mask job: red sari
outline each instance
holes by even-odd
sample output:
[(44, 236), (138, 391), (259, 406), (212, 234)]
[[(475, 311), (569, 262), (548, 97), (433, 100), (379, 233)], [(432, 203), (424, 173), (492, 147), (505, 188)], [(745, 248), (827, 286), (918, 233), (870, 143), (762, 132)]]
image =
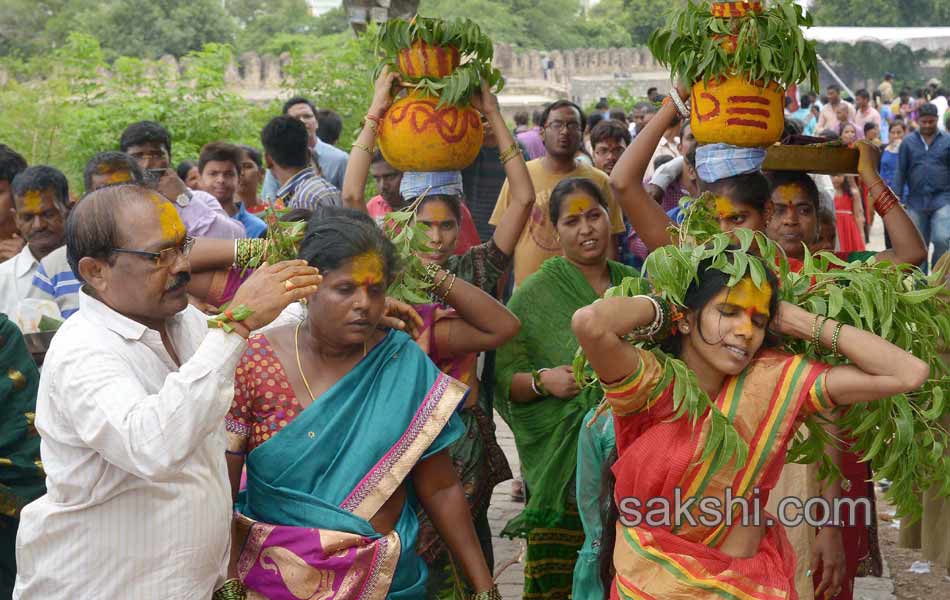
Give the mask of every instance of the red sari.
[[(701, 460), (709, 435), (709, 413), (694, 427), (687, 418), (673, 420), (672, 382), (664, 389), (658, 389), (664, 371), (652, 353), (640, 351), (641, 363), (636, 371), (622, 383), (604, 386), (606, 397), (614, 411), (618, 457), (613, 469), (616, 478), (615, 499), (623, 517), (649, 516), (648, 499), (662, 498), (672, 503), (678, 492), (681, 498), (712, 498), (724, 503), (725, 490), (730, 489), (735, 497), (760, 498), (762, 508), (784, 465), (787, 445), (805, 416), (831, 408), (823, 377), (829, 366), (773, 351), (761, 351), (741, 374), (726, 378), (715, 404), (734, 424), (740, 436), (749, 444), (748, 461), (738, 470), (731, 462), (710, 476), (712, 458)], [(630, 527), (619, 521), (614, 552), (615, 579), (611, 589), (611, 600), (683, 598), (753, 600), (798, 600), (794, 584), (796, 558), (780, 525), (767, 526), (755, 556), (735, 559), (719, 549), (735, 528), (725, 524), (709, 526), (701, 521), (652, 526), (646, 521)], [(624, 499), (635, 498), (641, 502), (642, 510), (625, 509)], [(695, 503), (689, 512), (697, 519), (701, 515)]]

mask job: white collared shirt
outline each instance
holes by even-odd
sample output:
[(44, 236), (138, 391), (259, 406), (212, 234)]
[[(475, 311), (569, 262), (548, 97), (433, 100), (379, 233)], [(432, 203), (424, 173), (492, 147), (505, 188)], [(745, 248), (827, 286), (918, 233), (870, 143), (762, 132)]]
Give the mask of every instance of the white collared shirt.
[(208, 600), (225, 576), (228, 563), (232, 502), (225, 458), (226, 438), (223, 420), (232, 403), (234, 372), (246, 342), (240, 336), (208, 329), (205, 316), (191, 305), (168, 321), (168, 334), (183, 366), (177, 367), (163, 346), (159, 333), (123, 316), (81, 291), (80, 308), (58, 331), (47, 354), (39, 385), (35, 425), (42, 437), (41, 455), (47, 475), (47, 494), (23, 509), (16, 544), (18, 571), (14, 598), (51, 600), (140, 599)]
[(0, 312), (7, 314), (11, 320), (15, 320), (19, 302), (26, 297), (31, 290), (33, 278), (38, 268), (39, 263), (30, 250), (28, 245), (24, 245), (23, 249), (16, 255), (0, 264)]

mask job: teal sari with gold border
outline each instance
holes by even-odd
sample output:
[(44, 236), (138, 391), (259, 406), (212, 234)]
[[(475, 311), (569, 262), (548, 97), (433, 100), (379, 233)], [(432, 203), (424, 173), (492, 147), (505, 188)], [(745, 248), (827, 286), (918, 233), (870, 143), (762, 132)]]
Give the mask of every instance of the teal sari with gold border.
[[(408, 335), (392, 330), (359, 364), (272, 437), (247, 455), (247, 487), (240, 495), (236, 506), (239, 536), (246, 537), (238, 563), (238, 574), (249, 590), (248, 598), (290, 599), (301, 598), (341, 599), (412, 599), (425, 597), (426, 565), (416, 553), (418, 499), (414, 493), (410, 473), (417, 463), (448, 447), (465, 431), (457, 412), (469, 389), (438, 369)], [(374, 531), (369, 521), (404, 481), (408, 496), (394, 531), (384, 536)]]

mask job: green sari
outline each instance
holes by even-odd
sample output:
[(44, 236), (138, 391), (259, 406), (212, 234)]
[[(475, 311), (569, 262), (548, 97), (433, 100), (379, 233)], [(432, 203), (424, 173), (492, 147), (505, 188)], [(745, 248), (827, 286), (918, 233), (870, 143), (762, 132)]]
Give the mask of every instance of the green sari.
[(45, 493), (45, 476), (40, 459), (40, 438), (34, 426), (35, 409), (39, 377), (39, 372), (27, 348), (20, 330), (5, 314), (0, 313), (0, 412), (0, 530), (0, 600), (11, 597), (16, 575), (15, 542), (20, 512), (24, 506)]
[[(528, 494), (525, 509), (507, 525), (502, 534), (509, 537), (526, 537), (528, 542), (525, 570), (525, 598), (565, 599), (571, 594), (573, 569), (584, 540), (584, 534), (573, 491), (577, 457), (578, 435), (586, 413), (600, 402), (604, 394), (599, 386), (590, 386), (570, 400), (546, 397), (530, 403), (511, 403), (509, 395), (512, 378), (517, 373), (572, 364), (578, 344), (571, 330), (571, 320), (575, 311), (599, 298), (580, 271), (563, 257), (555, 257), (548, 260), (515, 291), (507, 307), (521, 320), (521, 330), (515, 338), (496, 352), (495, 406), (513, 431)], [(638, 275), (636, 269), (608, 260), (611, 285), (618, 285), (624, 277)]]

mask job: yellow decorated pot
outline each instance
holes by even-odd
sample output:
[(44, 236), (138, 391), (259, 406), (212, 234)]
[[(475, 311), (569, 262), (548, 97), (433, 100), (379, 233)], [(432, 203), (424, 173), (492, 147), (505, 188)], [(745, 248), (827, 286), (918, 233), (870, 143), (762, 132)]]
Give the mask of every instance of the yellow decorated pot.
[(723, 143), (745, 147), (767, 147), (780, 140), (784, 126), (784, 90), (774, 83), (765, 88), (751, 83), (740, 75), (704, 83), (700, 81), (693, 85), (691, 96), (691, 129), (700, 144)]
[(462, 107), (447, 105), (437, 109), (438, 99), (427, 95), (411, 94), (394, 102), (382, 120), (379, 132), (379, 147), (386, 161), (398, 171), (445, 171), (460, 170), (471, 164), (479, 154), (484, 134), (479, 112), (470, 106)]
[(398, 58), (398, 68), (403, 75), (411, 79), (418, 79), (422, 77), (428, 77), (434, 79), (440, 79), (448, 76), (460, 65), (460, 51), (454, 47), (431, 46), (420, 40), (416, 40), (410, 48), (399, 51)]

